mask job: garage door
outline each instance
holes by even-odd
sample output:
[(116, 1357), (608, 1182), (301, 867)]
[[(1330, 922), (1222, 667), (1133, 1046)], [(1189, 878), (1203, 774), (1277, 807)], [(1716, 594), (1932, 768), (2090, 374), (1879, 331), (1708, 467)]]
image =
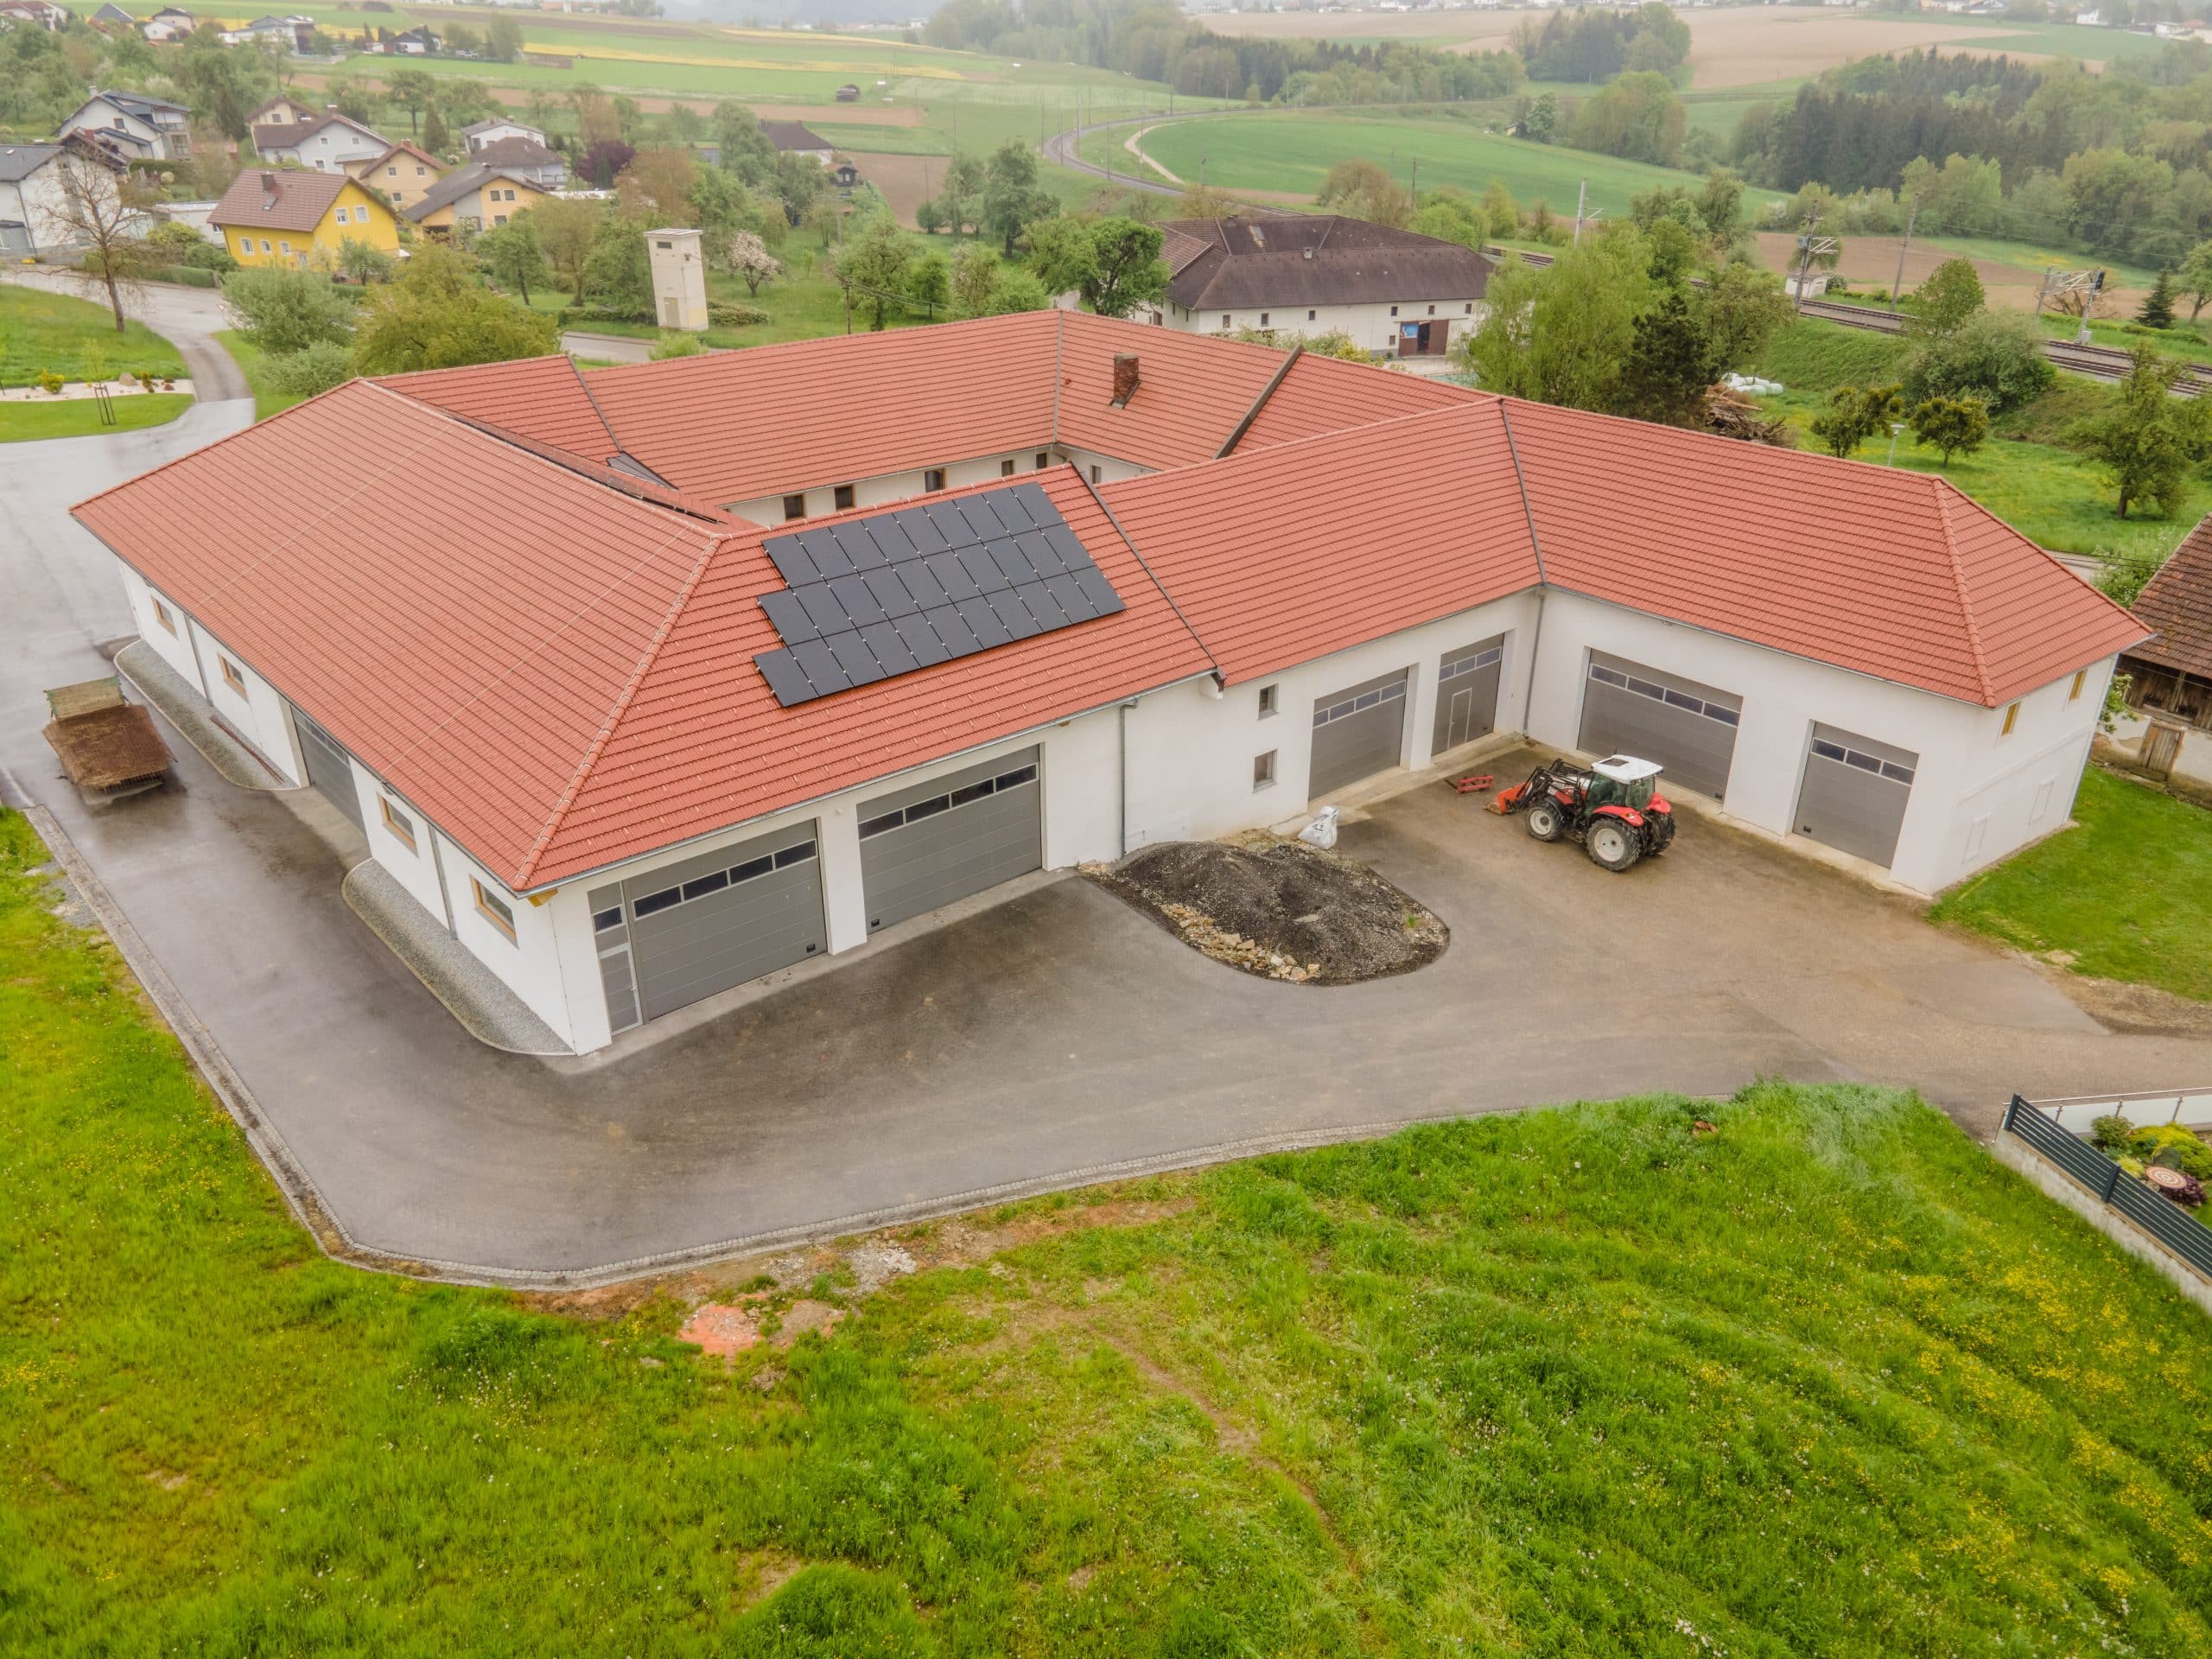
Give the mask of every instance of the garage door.
[(638, 878), (591, 891), (589, 899), (612, 1027), (617, 1033), (827, 950), (818, 842), (811, 823), (693, 858)]
[(1407, 674), (1402, 671), (1330, 694), (1319, 700), (1314, 710), (1308, 798), (1313, 800), (1397, 765), (1402, 760)]
[(1802, 779), (1796, 823), (1798, 833), (1886, 868), (1891, 865), (1916, 770), (1917, 754), (1816, 723)]
[(365, 829), (359, 796), (347, 757), (335, 741), (308, 717), (296, 708), (292, 711), (295, 729), (307, 768), (308, 784), (359, 827)]
[(1602, 653), (1592, 654), (1579, 745), (1585, 752), (1599, 754), (1624, 753), (1660, 763), (1675, 785), (1719, 797), (1725, 793), (1738, 728), (1741, 700), (1737, 696)]
[(1440, 661), (1438, 697), (1432, 748), (1438, 753), (1475, 740), (1494, 729), (1502, 667), (1503, 634), (1445, 654)]
[(1033, 748), (976, 766), (861, 804), (860, 831), (863, 885), (871, 932), (1042, 868), (1039, 751)]

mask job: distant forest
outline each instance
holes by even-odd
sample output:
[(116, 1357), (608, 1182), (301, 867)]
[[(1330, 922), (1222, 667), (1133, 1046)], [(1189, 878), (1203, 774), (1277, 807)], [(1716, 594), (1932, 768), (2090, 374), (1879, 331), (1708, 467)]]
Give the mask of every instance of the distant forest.
[(1524, 79), (1522, 59), (1511, 51), (1464, 54), (1402, 44), (1351, 46), (1326, 41), (1266, 41), (1216, 35), (1162, 0), (1027, 0), (1018, 7), (1009, 0), (949, 0), (926, 24), (922, 37), (930, 45), (1037, 60), (1083, 63), (1171, 85), (1181, 94), (1301, 105), (1422, 102), (1495, 98), (1512, 93)]
[(1789, 103), (1753, 105), (1740, 119), (1730, 157), (1751, 182), (1796, 193), (1834, 229), (1895, 230), (1915, 203), (1921, 230), (2062, 244), (2149, 266), (2176, 261), (2212, 232), (2212, 48), (2192, 41), (2171, 43), (2153, 57), (2120, 60), (2101, 74), (2069, 62), (2039, 64), (1917, 52), (1854, 62), (1802, 87)]

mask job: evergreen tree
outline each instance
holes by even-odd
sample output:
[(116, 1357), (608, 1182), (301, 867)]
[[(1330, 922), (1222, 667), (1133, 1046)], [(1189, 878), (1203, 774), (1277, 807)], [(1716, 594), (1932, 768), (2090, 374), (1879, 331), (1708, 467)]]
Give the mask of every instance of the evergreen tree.
[(449, 142), (449, 136), (442, 111), (434, 105), (429, 109), (423, 121), (421, 137), (423, 147), (435, 156), (443, 156)]
[(2171, 266), (2161, 266), (2152, 288), (2138, 313), (2137, 321), (2146, 327), (2159, 329), (2170, 328), (2174, 321), (2175, 283)]

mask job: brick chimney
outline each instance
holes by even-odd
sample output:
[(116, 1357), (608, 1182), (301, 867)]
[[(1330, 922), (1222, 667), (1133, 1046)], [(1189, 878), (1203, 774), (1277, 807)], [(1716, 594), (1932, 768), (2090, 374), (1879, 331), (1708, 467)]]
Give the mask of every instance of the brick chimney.
[(1140, 386), (1139, 358), (1135, 353), (1116, 353), (1113, 359), (1113, 384), (1112, 407), (1126, 407)]

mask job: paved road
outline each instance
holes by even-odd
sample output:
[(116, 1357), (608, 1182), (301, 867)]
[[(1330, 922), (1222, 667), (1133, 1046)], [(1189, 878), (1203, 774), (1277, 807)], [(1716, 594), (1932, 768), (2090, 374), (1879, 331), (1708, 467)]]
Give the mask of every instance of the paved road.
[[(125, 299), (126, 315), (169, 339), (184, 356), (200, 401), (212, 403), (251, 397), (251, 390), (234, 360), (212, 334), (231, 326), (217, 291), (168, 283), (147, 283)], [(71, 271), (48, 267), (16, 267), (0, 273), (0, 280), (80, 297), (105, 306), (107, 302), (105, 288)]]
[(180, 741), (179, 787), (95, 814), (61, 784), (41, 738), (41, 687), (104, 671), (97, 646), (129, 626), (105, 555), (65, 516), (68, 502), (243, 422), (246, 406), (228, 403), (146, 433), (0, 448), (0, 766), (56, 816), (239, 1075), (329, 1212), (364, 1250), (515, 1283), (592, 1279), (1012, 1192), (1414, 1119), (1659, 1087), (1719, 1094), (1762, 1074), (1916, 1082), (1980, 1128), (2010, 1090), (2059, 1094), (2202, 1083), (2212, 1076), (2212, 1040), (2109, 1034), (2028, 967), (1926, 925), (1911, 908), (1764, 845), (1693, 824), (1670, 857), (1616, 879), (1435, 785), (1398, 798), (1347, 830), (1346, 847), (1433, 905), (1454, 930), (1451, 950), (1421, 974), (1331, 991), (1253, 981), (1203, 959), (1114, 899), (1071, 877), (681, 1030), (650, 1028), (601, 1059), (542, 1063), (476, 1045), (344, 906), (339, 885), (350, 856), (316, 798), (235, 790)]

